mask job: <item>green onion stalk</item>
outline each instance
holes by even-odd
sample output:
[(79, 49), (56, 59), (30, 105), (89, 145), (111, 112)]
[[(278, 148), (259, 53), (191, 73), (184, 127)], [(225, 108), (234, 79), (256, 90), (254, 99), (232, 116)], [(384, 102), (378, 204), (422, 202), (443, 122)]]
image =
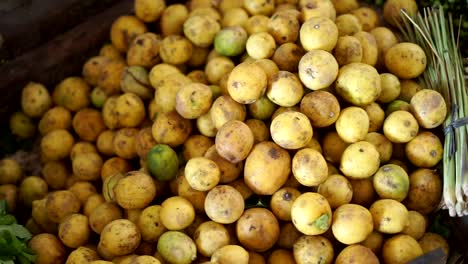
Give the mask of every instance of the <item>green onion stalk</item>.
[[(468, 120), (468, 97), (462, 56), (460, 50), (460, 33), (461, 23), (456, 30), (451, 13), (446, 15), (440, 6), (426, 8), (413, 17), (401, 10), (403, 21), (399, 26), (404, 39), (419, 45), (425, 50), (428, 58), (428, 65), (426, 70), (418, 80), (427, 88), (433, 89), (442, 94), (446, 102), (449, 112), (444, 123), (444, 133), (443, 176), (443, 197), (441, 203), (441, 207), (449, 211), (451, 217), (468, 215), (468, 160), (467, 156)], [(460, 17), (456, 21), (463, 21)]]

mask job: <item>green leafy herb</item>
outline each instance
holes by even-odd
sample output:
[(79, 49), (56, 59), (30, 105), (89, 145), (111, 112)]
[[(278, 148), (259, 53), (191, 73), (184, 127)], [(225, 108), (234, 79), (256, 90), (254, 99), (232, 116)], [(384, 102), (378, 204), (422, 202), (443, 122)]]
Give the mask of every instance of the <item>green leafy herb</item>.
[(34, 263), (35, 259), (35, 254), (27, 245), (27, 241), (32, 237), (31, 233), (23, 226), (17, 223), (16, 218), (12, 215), (8, 213), (7, 202), (4, 200), (0, 200), (0, 264), (13, 264), (17, 263), (22, 264), (27, 264)]

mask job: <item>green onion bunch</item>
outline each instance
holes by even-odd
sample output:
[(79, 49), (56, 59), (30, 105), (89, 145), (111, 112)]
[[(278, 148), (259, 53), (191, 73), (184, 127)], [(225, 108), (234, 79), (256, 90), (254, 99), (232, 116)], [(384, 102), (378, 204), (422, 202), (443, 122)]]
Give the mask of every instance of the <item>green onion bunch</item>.
[[(437, 7), (443, 10), (445, 15), (451, 14), (454, 18), (452, 22), (457, 28), (460, 24), (460, 29), (459, 33), (460, 37), (460, 43), (459, 47), (461, 51), (463, 57), (468, 57), (468, 21), (461, 15), (465, 15), (466, 10), (468, 10), (468, 0), (418, 0), (418, 8), (422, 9), (430, 7)], [(386, 0), (364, 0), (364, 2), (378, 7), (382, 7)]]
[(439, 6), (443, 9), (445, 14), (451, 14), (453, 17), (453, 23), (456, 28), (460, 24), (460, 32), (459, 30), (460, 38), (460, 45), (459, 45), (463, 57), (468, 57), (468, 22), (466, 19), (466, 11), (468, 8), (468, 0), (421, 0), (418, 5), (422, 8), (434, 6)]
[(442, 207), (448, 209), (450, 216), (459, 216), (468, 215), (468, 159), (467, 150), (468, 128), (468, 93), (464, 75), (463, 58), (460, 51), (461, 23), (457, 28), (451, 14), (447, 15), (441, 6), (422, 9), (417, 16), (412, 18), (402, 11), (403, 22), (400, 28), (406, 41), (410, 41), (419, 44), (425, 51), (428, 57), (428, 67), (420, 78), (421, 83), (425, 87), (436, 90), (442, 94), (450, 110), (444, 125), (445, 134), (443, 164), (443, 192)]

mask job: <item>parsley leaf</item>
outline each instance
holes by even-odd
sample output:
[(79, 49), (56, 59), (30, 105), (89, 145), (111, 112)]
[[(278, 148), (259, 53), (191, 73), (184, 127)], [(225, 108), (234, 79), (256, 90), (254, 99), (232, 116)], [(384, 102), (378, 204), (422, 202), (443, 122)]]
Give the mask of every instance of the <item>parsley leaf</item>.
[(22, 264), (27, 264), (34, 263), (35, 259), (35, 254), (27, 245), (27, 241), (32, 238), (31, 233), (23, 226), (18, 224), (14, 216), (8, 213), (6, 200), (0, 200), (0, 264), (13, 264), (17, 263)]

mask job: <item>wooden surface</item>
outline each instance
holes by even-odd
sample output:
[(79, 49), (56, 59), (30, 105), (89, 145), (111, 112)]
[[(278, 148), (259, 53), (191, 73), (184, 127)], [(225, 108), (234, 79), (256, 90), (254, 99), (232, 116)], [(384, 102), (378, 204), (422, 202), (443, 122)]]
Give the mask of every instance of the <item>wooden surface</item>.
[(12, 111), (19, 109), (20, 95), (22, 87), (29, 81), (34, 81), (43, 83), (49, 88), (65, 77), (74, 74), (80, 74), (82, 65), (86, 59), (95, 54), (102, 43), (109, 39), (109, 28), (113, 21), (119, 16), (123, 14), (128, 14), (132, 12), (133, 0), (121, 0), (101, 13), (95, 15), (89, 18), (84, 22), (72, 29), (37, 48), (31, 50), (17, 57), (13, 60), (7, 62), (0, 65), (0, 125), (5, 123)]

